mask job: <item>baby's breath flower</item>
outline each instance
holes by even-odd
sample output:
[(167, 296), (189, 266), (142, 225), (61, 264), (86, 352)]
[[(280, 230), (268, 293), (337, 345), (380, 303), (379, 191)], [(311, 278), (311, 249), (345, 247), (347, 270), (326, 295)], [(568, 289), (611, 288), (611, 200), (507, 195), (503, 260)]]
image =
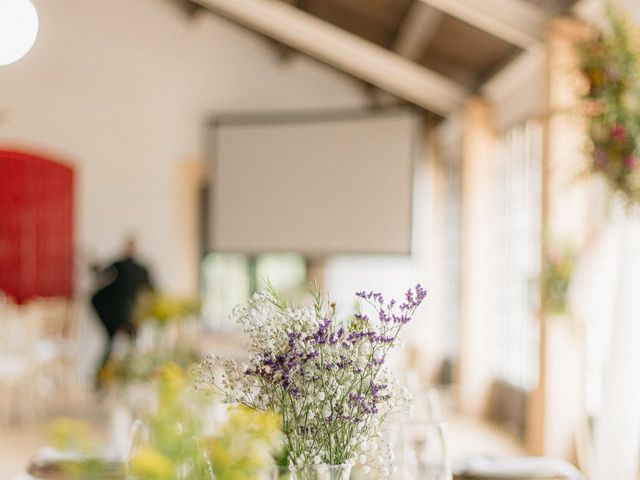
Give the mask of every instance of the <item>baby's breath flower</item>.
[(407, 407), (410, 397), (385, 367), (387, 355), (398, 343), (398, 335), (425, 297), (427, 293), (419, 286), (406, 293), (404, 302), (386, 302), (380, 293), (357, 293), (363, 304), (368, 304), (374, 315), (367, 315), (361, 308), (351, 317), (340, 319), (335, 317), (336, 305), (314, 293), (314, 305), (306, 307), (295, 307), (272, 291), (255, 293), (244, 305), (234, 308), (232, 318), (248, 334), (250, 355), (246, 366), (208, 356), (197, 371), (196, 388), (216, 388), (224, 392), (228, 401), (241, 403), (259, 410), (278, 410), (281, 415), (281, 425), (291, 464), (303, 466), (313, 463), (338, 464), (382, 458), (380, 469), (388, 468), (389, 458), (381, 449), (372, 457), (371, 452), (376, 451), (377, 436), (387, 415)]

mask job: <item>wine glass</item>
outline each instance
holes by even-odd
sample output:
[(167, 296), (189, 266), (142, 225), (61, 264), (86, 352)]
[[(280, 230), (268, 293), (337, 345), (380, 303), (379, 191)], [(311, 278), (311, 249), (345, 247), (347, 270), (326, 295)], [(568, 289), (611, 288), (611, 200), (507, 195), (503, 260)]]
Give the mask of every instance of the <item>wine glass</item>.
[(137, 419), (131, 424), (129, 447), (126, 462), (126, 472), (127, 478), (134, 478), (131, 473), (131, 463), (142, 447), (148, 445), (150, 440), (150, 433), (148, 427), (141, 420)]
[(446, 428), (443, 421), (425, 421), (400, 424), (397, 440), (399, 444), (399, 457), (400, 478), (407, 480), (452, 480), (451, 467), (447, 443)]

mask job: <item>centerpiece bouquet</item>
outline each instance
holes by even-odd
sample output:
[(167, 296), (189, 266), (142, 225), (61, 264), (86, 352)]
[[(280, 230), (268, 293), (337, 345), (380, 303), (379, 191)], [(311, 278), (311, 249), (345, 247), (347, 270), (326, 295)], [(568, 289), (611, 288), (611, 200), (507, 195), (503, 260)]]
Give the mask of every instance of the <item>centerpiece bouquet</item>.
[(142, 295), (138, 300), (135, 311), (136, 323), (141, 324), (147, 321), (154, 321), (161, 325), (165, 325), (174, 322), (179, 322), (192, 317), (198, 314), (200, 309), (200, 302), (196, 299), (176, 296), (167, 294), (156, 293), (146, 295)]
[(202, 417), (205, 399), (191, 388), (191, 382), (185, 371), (174, 364), (167, 364), (157, 372), (157, 404), (153, 410), (134, 423), (129, 454), (126, 463), (104, 456), (104, 447), (97, 443), (89, 425), (82, 421), (65, 418), (57, 420), (50, 428), (52, 443), (60, 452), (50, 459), (33, 464), (29, 471), (37, 478), (57, 478), (72, 480), (103, 480), (114, 479), (145, 480), (263, 480), (269, 475), (281, 446), (278, 416), (275, 412), (259, 412), (240, 405), (229, 408), (225, 417), (213, 432), (208, 430)]
[(137, 329), (136, 338), (115, 349), (109, 360), (99, 373), (99, 381), (105, 385), (125, 386), (137, 383), (151, 383), (162, 368), (169, 363), (175, 364), (185, 369), (202, 360), (202, 356), (198, 351), (198, 344), (201, 334), (201, 326), (196, 317), (199, 310), (199, 301), (192, 299), (156, 293), (140, 295), (134, 313), (134, 319)]
[(273, 412), (259, 412), (240, 407), (230, 409), (226, 419), (213, 435), (204, 435), (205, 430), (201, 417), (202, 398), (190, 389), (188, 379), (180, 368), (174, 365), (168, 365), (159, 373), (158, 394), (158, 405), (155, 412), (145, 419), (146, 435), (141, 435), (145, 440), (133, 446), (128, 465), (129, 479), (146, 480), (263, 480), (273, 463), (273, 457), (279, 448), (279, 432), (277, 426), (277, 415)]
[(313, 304), (307, 307), (294, 307), (272, 289), (257, 293), (244, 305), (236, 307), (232, 315), (249, 336), (249, 364), (243, 365), (209, 356), (196, 370), (197, 388), (221, 392), (228, 402), (240, 403), (258, 411), (278, 411), (290, 467), (298, 479), (317, 478), (346, 479), (355, 460), (365, 455), (369, 442), (379, 434), (387, 416), (408, 406), (410, 399), (408, 391), (399, 384), (386, 366), (390, 351), (399, 344), (399, 333), (410, 320), (426, 296), (426, 291), (419, 285), (407, 292), (402, 302), (386, 301), (381, 293), (359, 292), (355, 312), (343, 319), (336, 316), (336, 304), (325, 299), (314, 289)]

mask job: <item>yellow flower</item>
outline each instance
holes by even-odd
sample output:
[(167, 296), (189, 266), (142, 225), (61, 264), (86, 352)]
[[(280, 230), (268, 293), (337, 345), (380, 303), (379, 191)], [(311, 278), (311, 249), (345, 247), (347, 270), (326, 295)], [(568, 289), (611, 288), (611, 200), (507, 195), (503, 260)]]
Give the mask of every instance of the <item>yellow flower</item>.
[(157, 376), (159, 380), (159, 390), (160, 398), (170, 400), (174, 399), (187, 389), (187, 379), (185, 373), (179, 366), (172, 362), (169, 362), (160, 368), (157, 373)]
[(217, 437), (209, 440), (207, 448), (217, 480), (250, 480), (259, 479), (273, 464), (273, 453), (278, 447), (280, 418), (274, 413), (262, 413), (251, 409), (245, 406), (240, 406), (231, 408), (228, 420)]
[(172, 362), (169, 362), (163, 366), (159, 369), (158, 373), (159, 377), (163, 383), (170, 385), (175, 388), (179, 388), (184, 386), (186, 380), (185, 371), (176, 364)]
[(137, 317), (143, 320), (146, 318), (152, 318), (161, 323), (167, 323), (173, 321), (178, 321), (198, 311), (199, 307), (199, 302), (195, 300), (171, 296), (163, 294), (158, 294), (139, 300), (137, 308)]
[(91, 428), (87, 422), (72, 419), (65, 416), (54, 421), (48, 428), (48, 435), (53, 445), (57, 448), (63, 450), (69, 450), (78, 451), (86, 453), (92, 450), (95, 445), (95, 441), (91, 432)]
[(155, 449), (148, 446), (143, 446), (137, 453), (132, 460), (131, 464), (132, 472), (141, 478), (147, 480), (156, 480), (173, 479), (174, 471), (174, 465), (170, 460)]

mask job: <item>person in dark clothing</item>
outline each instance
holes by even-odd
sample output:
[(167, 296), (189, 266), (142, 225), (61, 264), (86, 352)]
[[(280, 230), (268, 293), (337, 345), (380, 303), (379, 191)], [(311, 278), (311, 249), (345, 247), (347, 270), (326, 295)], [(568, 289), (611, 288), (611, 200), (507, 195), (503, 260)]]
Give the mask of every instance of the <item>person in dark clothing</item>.
[(113, 346), (114, 338), (118, 332), (123, 332), (132, 337), (136, 334), (133, 319), (134, 310), (138, 296), (146, 290), (154, 290), (149, 271), (134, 259), (136, 247), (134, 239), (128, 239), (125, 254), (123, 258), (116, 261), (104, 269), (94, 268), (104, 284), (92, 295), (91, 302), (93, 307), (107, 333), (107, 342), (104, 354), (99, 368), (97, 372), (97, 383), (99, 383), (100, 373), (109, 360)]

